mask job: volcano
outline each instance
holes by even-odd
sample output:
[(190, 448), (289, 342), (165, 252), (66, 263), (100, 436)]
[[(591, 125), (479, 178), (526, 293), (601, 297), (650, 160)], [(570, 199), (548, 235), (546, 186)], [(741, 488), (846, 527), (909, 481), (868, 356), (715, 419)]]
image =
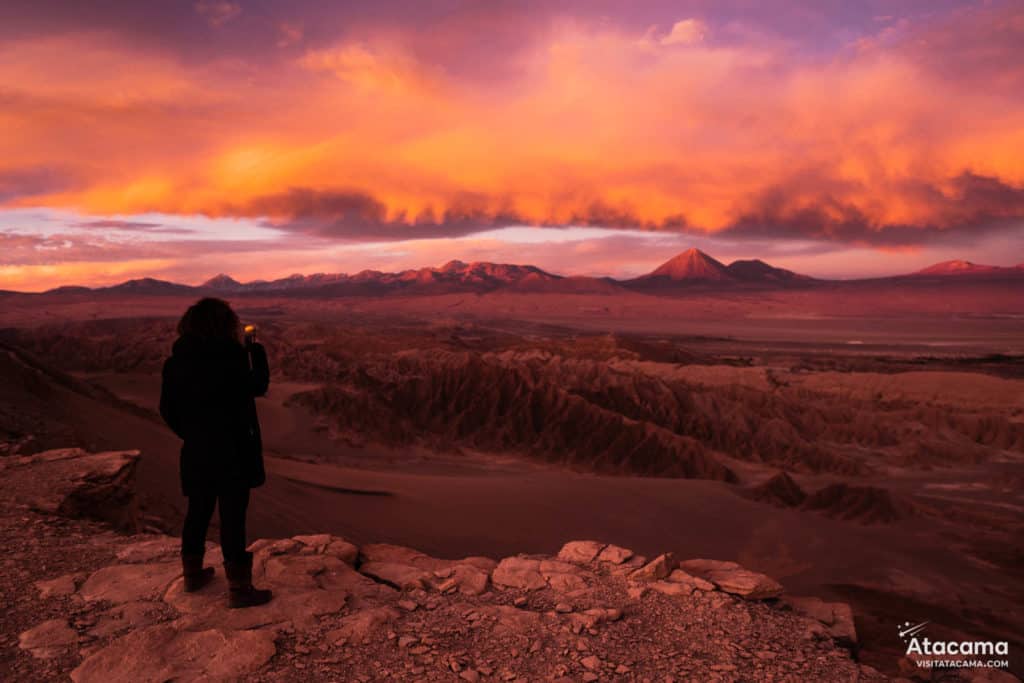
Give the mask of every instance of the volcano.
[(730, 263), (727, 267), (728, 274), (738, 280), (746, 282), (773, 283), (783, 283), (806, 282), (814, 279), (809, 276), (803, 275), (789, 270), (773, 266), (759, 259), (739, 260)]
[(772, 287), (811, 283), (815, 279), (791, 271), (773, 266), (759, 259), (733, 261), (727, 266), (699, 249), (691, 248), (673, 257), (648, 274), (622, 283), (635, 289), (648, 290), (670, 290), (680, 286), (697, 285), (716, 288), (738, 286)]
[(691, 248), (677, 255), (640, 279), (653, 279), (660, 278), (672, 281), (704, 281), (721, 282), (733, 279), (725, 265), (697, 248)]
[(244, 285), (228, 275), (222, 273), (217, 275), (203, 283), (199, 288), (206, 289), (210, 289), (220, 291), (239, 291), (243, 289)]
[(1020, 274), (1023, 266), (1008, 267), (980, 264), (965, 260), (951, 260), (937, 263), (911, 274), (911, 276), (1002, 276), (1006, 275), (1015, 276)]

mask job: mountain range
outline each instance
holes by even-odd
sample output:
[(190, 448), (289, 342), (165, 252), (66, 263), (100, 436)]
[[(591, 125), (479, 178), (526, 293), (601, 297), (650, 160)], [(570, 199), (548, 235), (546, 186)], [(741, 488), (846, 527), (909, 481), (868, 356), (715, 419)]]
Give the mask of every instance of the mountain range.
[[(657, 293), (689, 290), (806, 288), (837, 281), (822, 280), (771, 265), (758, 259), (732, 261), (728, 266), (695, 247), (673, 257), (649, 273), (632, 279), (616, 280), (609, 277), (565, 276), (550, 273), (534, 266), (453, 260), (437, 268), (428, 267), (392, 272), (365, 270), (352, 274), (337, 273), (297, 274), (278, 279), (242, 282), (222, 273), (195, 287), (151, 278), (133, 279), (117, 285), (93, 289), (77, 286), (66, 286), (51, 290), (47, 293), (79, 293), (96, 292), (158, 294), (207, 293), (216, 294), (272, 294), (286, 296), (335, 296), (405, 294), (483, 293), (499, 290), (544, 293), (611, 294), (630, 290)], [(953, 260), (936, 264), (908, 275), (862, 280), (858, 282), (905, 282), (955, 279), (1007, 279), (1024, 282), (1024, 263), (1010, 267), (983, 265), (961, 260)]]

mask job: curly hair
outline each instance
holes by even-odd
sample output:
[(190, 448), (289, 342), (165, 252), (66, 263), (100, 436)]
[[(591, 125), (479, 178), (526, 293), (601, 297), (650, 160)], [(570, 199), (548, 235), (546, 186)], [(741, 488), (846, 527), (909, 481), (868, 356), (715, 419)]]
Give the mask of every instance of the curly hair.
[(241, 342), (241, 326), (240, 319), (227, 302), (219, 298), (207, 297), (198, 301), (187, 310), (178, 323), (177, 332), (182, 336), (189, 336), (207, 340), (215, 340)]

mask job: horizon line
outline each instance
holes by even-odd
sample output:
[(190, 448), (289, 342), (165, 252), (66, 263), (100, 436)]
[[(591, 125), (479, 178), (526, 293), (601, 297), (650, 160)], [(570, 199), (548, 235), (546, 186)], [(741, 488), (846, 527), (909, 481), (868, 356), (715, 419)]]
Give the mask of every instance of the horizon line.
[[(690, 247), (675, 254), (648, 272), (630, 277), (617, 277), (610, 275), (591, 275), (554, 272), (529, 263), (519, 263), (496, 261), (469, 261), (453, 258), (437, 266), (420, 266), (391, 271), (366, 268), (351, 273), (342, 271), (331, 272), (321, 271), (310, 273), (295, 272), (276, 278), (260, 278), (242, 281), (222, 271), (194, 283), (165, 279), (148, 275), (132, 277), (109, 284), (92, 286), (73, 283), (65, 283), (42, 290), (26, 290), (0, 289), (4, 292), (19, 294), (45, 294), (68, 288), (79, 288), (94, 291), (108, 289), (129, 283), (150, 280), (161, 283), (197, 289), (201, 289), (209, 282), (220, 277), (226, 277), (241, 286), (272, 283), (293, 278), (308, 278), (320, 275), (350, 278), (366, 273), (378, 273), (382, 275), (397, 275), (408, 272), (439, 271), (449, 264), (457, 263), (467, 266), (481, 265), (508, 266), (520, 268), (531, 268), (545, 274), (560, 278), (581, 278), (599, 280), (610, 280), (617, 283), (628, 282), (653, 275), (654, 271), (683, 254), (695, 252), (711, 259), (727, 267), (743, 262), (758, 262), (818, 282), (851, 282), (881, 280), (919, 275), (927, 276), (926, 270), (945, 264), (962, 263), (972, 267), (1008, 270), (1024, 269), (1024, 262), (1006, 265), (973, 262), (965, 259), (951, 259), (934, 263), (914, 271), (862, 277), (829, 277), (811, 276), (775, 266), (761, 258), (743, 258), (724, 263), (698, 247)], [(934, 275), (954, 277), (962, 274), (952, 272)]]

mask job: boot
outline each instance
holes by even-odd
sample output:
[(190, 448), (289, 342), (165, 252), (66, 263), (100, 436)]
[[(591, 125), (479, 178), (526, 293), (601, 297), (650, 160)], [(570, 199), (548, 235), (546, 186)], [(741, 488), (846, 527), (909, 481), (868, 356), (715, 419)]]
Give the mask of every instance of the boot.
[(229, 608), (245, 608), (266, 604), (272, 597), (272, 591), (268, 589), (256, 589), (252, 584), (252, 572), (253, 556), (251, 552), (247, 552), (242, 560), (233, 562), (225, 561), (224, 566), (229, 586), (229, 599), (228, 604)]
[(215, 572), (213, 567), (203, 567), (204, 554), (195, 555), (187, 554), (181, 554), (184, 582), (184, 590), (189, 593), (197, 591), (210, 583), (214, 576)]

